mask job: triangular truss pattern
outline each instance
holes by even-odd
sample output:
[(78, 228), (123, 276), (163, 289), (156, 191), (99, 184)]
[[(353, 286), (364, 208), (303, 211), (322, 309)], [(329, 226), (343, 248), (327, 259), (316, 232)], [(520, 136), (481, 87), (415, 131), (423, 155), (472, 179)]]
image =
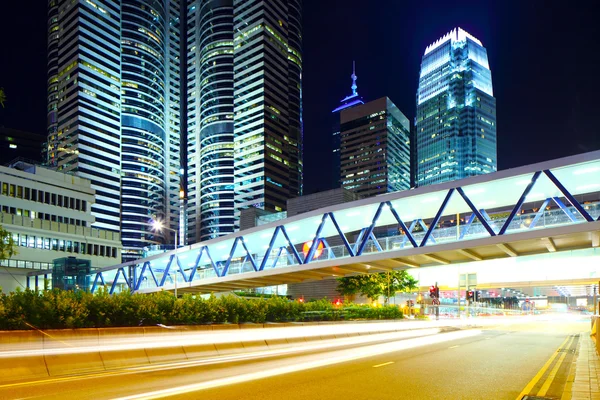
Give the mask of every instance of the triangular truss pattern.
[(431, 236), (433, 232), (436, 228), (443, 213), (455, 189), (453, 188), (448, 191), (448, 192), (439, 209), (436, 215), (430, 224), (429, 228), (426, 233), (419, 247), (424, 247), (427, 243)]
[[(481, 211), (477, 209), (465, 193), (461, 187), (456, 188), (456, 189), (463, 199), (471, 209), (473, 213), (491, 236), (497, 236), (494, 230), (490, 224), (491, 220), (483, 208)], [(485, 212), (485, 217), (484, 215)], [(462, 234), (461, 237), (462, 239)]]
[(130, 289), (132, 288), (131, 283), (123, 266), (122, 268), (118, 268), (118, 269), (110, 289), (109, 294), (113, 294), (120, 276), (122, 274), (125, 281), (125, 282)]
[(217, 276), (218, 277), (220, 276), (218, 268), (210, 254), (208, 246), (202, 246), (198, 252), (194, 266), (190, 274), (190, 278), (189, 281), (191, 282), (194, 278), (202, 259), (202, 257), (205, 253), (209, 260), (211, 265)]
[(135, 284), (135, 289), (136, 291), (140, 289), (141, 284), (143, 281), (145, 277), (145, 272), (148, 271), (150, 272), (151, 276), (155, 283), (156, 287), (159, 287), (159, 283), (152, 269), (151, 264), (149, 261), (145, 261), (147, 262), (144, 262), (143, 266), (136, 283)]
[(324, 227), (328, 219), (333, 223), (336, 230), (339, 236), (351, 257), (355, 256), (356, 252), (354, 248), (350, 245), (345, 235), (339, 226), (334, 214), (331, 212), (323, 214), (321, 221), (316, 231), (310, 248), (304, 259), (304, 265), (314, 260), (314, 255), (317, 249), (320, 242), (321, 242), (328, 247), (328, 254), (332, 255), (333, 253), (327, 242), (324, 237), (321, 236)]
[[(463, 225), (463, 229), (460, 234), (459, 239), (462, 240), (469, 232), (473, 222), (477, 217), (479, 221), (483, 221), (477, 215), (476, 213), (472, 213), (469, 218), (467, 222)], [(493, 232), (497, 231), (496, 230), (496, 226), (491, 218), (484, 209), (479, 209), (479, 213), (489, 226)]]
[(258, 270), (261, 271), (266, 267), (267, 262), (274, 247), (279, 231), (283, 234), (288, 246), (292, 249), (292, 253), (298, 262), (298, 264), (302, 264), (303, 262), (298, 253), (295, 247), (291, 242), (287, 233), (284, 226), (280, 225), (276, 227), (266, 252), (264, 256), (260, 266)]
[(92, 295), (96, 290), (97, 289), (98, 281), (100, 280), (102, 284), (102, 286), (105, 286), (106, 284), (102, 272), (97, 272), (91, 290)]
[(577, 222), (577, 218), (568, 208), (558, 197), (552, 197), (546, 199), (536, 214), (529, 226), (529, 229), (533, 229), (537, 224), (539, 220), (544, 214), (546, 208), (550, 203), (552, 201), (563, 211), (572, 222)]
[(397, 221), (399, 225), (401, 230), (404, 234), (404, 237), (402, 243), (402, 247), (404, 247), (407, 238), (411, 243), (414, 248), (418, 247), (418, 246), (412, 235), (412, 230), (414, 227), (409, 231), (397, 212), (390, 201), (384, 202), (389, 208), (392, 214)]
[[(143, 281), (148, 279), (148, 271), (157, 288), (164, 285), (171, 268), (179, 269), (185, 282), (191, 282), (196, 276), (202, 262), (204, 255), (208, 258), (217, 278), (227, 276), (239, 245), (243, 246), (244, 251), (240, 258), (241, 273), (247, 269), (247, 263), (251, 264), (254, 271), (261, 271), (268, 267), (276, 267), (282, 256), (286, 257), (288, 265), (306, 264), (315, 261), (314, 255), (322, 242), (326, 250), (328, 259), (335, 258), (334, 250), (328, 243), (324, 233), (325, 224), (330, 219), (349, 256), (354, 257), (363, 255), (366, 247), (371, 240), (377, 251), (384, 251), (392, 248), (383, 249), (374, 232), (378, 221), (385, 210), (389, 209), (397, 223), (402, 235), (402, 249), (408, 240), (413, 247), (423, 247), (428, 244), (436, 244), (433, 234), (454, 192), (458, 192), (472, 212), (457, 240), (464, 240), (476, 219), (480, 222), (490, 236), (504, 235), (508, 231), (540, 176), (545, 175), (564, 196), (547, 197), (529, 225), (530, 230), (539, 224), (547, 207), (553, 202), (565, 213), (571, 222), (582, 221), (573, 208), (589, 223), (595, 220), (554, 175), (549, 169), (533, 173), (525, 189), (501, 227), (496, 227), (493, 221), (484, 209), (477, 207), (466, 194), (462, 187), (450, 188), (435, 215), (427, 225), (422, 219), (414, 219), (408, 228), (390, 201), (385, 201), (380, 203), (369, 225), (361, 229), (355, 243), (351, 244), (340, 227), (333, 212), (325, 212), (313, 237), (311, 246), (305, 256), (299, 253), (298, 244), (293, 245), (284, 225), (276, 226), (265, 254), (259, 266), (255, 258), (259, 252), (250, 253), (242, 235), (235, 238), (228, 256), (220, 261), (215, 261), (210, 254), (209, 246), (199, 247), (193, 269), (183, 268), (177, 254), (169, 254), (164, 273), (159, 281), (150, 261), (140, 260), (138, 264), (126, 263), (114, 266), (110, 272), (117, 270), (114, 279), (109, 283), (111, 295), (115, 291), (119, 283), (125, 283), (131, 291), (139, 290)], [(94, 293), (98, 286), (107, 284), (100, 270), (96, 275), (91, 289)], [(414, 236), (414, 230), (419, 224), (425, 232), (419, 244)], [(280, 233), (285, 237), (285, 244), (276, 243)], [(334, 238), (336, 234), (328, 229), (327, 237)], [(270, 253), (277, 250), (277, 255), (273, 258)]]
[(292, 253), (288, 250), (288, 246), (280, 246), (277, 255), (273, 262), (273, 263), (270, 268), (275, 268), (282, 254), (282, 252), (285, 252), (288, 264), (288, 265), (292, 265), (296, 263), (294, 263), (293, 253)]
[(577, 210), (586, 220), (588, 222), (594, 221), (593, 217), (589, 214), (573, 196), (552, 173), (550, 170), (543, 170), (545, 174), (561, 192), (565, 197)]
[[(413, 244), (413, 247), (419, 247), (414, 238), (413, 233), (414, 230), (417, 224), (422, 228), (424, 232), (427, 232), (429, 229), (422, 219), (419, 218), (412, 221), (411, 224), (405, 232), (407, 232), (406, 233), (401, 243), (401, 248), (404, 248), (406, 241), (412, 239), (411, 244)], [(430, 240), (434, 243), (435, 243), (435, 239), (431, 236)]]
[(513, 220), (518, 211), (520, 210), (526, 198), (529, 194), (535, 183), (541, 174), (541, 171), (536, 171), (533, 175), (530, 181), (519, 199), (513, 208), (509, 216), (500, 230), (499, 235), (504, 235), (510, 224)]
[[(359, 234), (357, 238), (353, 247), (354, 253), (359, 256), (360, 246), (364, 243), (365, 248), (369, 240), (371, 240), (379, 252), (383, 250), (381, 246), (374, 233), (371, 231), (367, 237), (365, 232), (369, 232), (369, 227), (362, 229)], [(364, 247), (363, 250), (364, 252)]]

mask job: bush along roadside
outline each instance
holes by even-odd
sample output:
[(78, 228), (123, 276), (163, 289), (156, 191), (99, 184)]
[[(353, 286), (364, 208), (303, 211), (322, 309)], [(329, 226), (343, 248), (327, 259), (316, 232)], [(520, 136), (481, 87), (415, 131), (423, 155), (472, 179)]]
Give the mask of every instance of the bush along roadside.
[(9, 294), (0, 292), (0, 330), (53, 329), (97, 327), (119, 327), (163, 325), (190, 325), (220, 323), (251, 323), (305, 321), (326, 321), (368, 319), (399, 319), (403, 317), (401, 310), (395, 306), (373, 307), (369, 305), (348, 304), (335, 305), (326, 299), (302, 303), (279, 297), (244, 299), (233, 295), (203, 298), (186, 294), (178, 299), (168, 292), (159, 292), (151, 294), (132, 294), (128, 292), (110, 295), (102, 289), (94, 295), (81, 291), (63, 291), (56, 289), (38, 292), (29, 290), (13, 292)]

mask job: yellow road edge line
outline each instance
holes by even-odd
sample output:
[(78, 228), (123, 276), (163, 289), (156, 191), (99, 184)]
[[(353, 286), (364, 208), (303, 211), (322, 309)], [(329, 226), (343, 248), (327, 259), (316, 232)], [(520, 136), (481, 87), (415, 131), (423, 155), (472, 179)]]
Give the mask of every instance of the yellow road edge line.
[(550, 358), (527, 385), (519, 395), (517, 396), (516, 400), (522, 400), (523, 397), (528, 394), (541, 378), (552, 363), (558, 354), (558, 352), (570, 338), (568, 336), (561, 344), (553, 354)]
[(373, 368), (376, 368), (391, 364), (395, 363), (392, 361), (384, 363), (381, 364), (375, 365), (374, 364)]
[(537, 396), (545, 396), (553, 381), (562, 363), (566, 357), (568, 350), (573, 343), (574, 337), (572, 337), (566, 347), (567, 351), (564, 351), (561, 355), (551, 371), (543, 385), (537, 394)]
[(455, 348), (459, 347), (459, 345), (456, 345), (449, 347), (449, 349)]

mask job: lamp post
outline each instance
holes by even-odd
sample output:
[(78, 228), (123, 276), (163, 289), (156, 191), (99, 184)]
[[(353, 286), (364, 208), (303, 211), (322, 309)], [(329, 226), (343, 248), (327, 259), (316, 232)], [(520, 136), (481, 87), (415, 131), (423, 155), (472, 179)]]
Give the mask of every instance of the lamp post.
[[(178, 241), (179, 231), (178, 229), (176, 230), (163, 225), (162, 221), (157, 220), (153, 220), (152, 223), (153, 230), (159, 232), (164, 229), (173, 232), (175, 235), (175, 252), (174, 256), (176, 263), (177, 261)], [(174, 293), (176, 298), (177, 298), (177, 269), (175, 269), (175, 289)]]

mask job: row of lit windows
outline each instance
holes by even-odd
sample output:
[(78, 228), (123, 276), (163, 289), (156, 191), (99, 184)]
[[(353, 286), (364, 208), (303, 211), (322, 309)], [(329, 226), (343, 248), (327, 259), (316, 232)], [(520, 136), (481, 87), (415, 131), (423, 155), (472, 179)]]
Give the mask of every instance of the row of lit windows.
[(65, 252), (115, 258), (117, 257), (117, 248), (115, 247), (68, 240), (50, 238), (32, 235), (12, 233), (12, 237), (14, 242), (17, 246), (22, 247)]
[(29, 200), (56, 206), (68, 208), (80, 211), (86, 211), (87, 207), (87, 201), (54, 193), (47, 192), (4, 182), (2, 184), (2, 195), (13, 197), (20, 199)]
[(87, 226), (86, 221), (78, 219), (71, 218), (45, 213), (38, 212), (31, 210), (5, 206), (1, 206), (2, 212), (8, 214), (28, 217), (33, 219), (37, 218), (41, 220), (63, 223), (79, 226)]

